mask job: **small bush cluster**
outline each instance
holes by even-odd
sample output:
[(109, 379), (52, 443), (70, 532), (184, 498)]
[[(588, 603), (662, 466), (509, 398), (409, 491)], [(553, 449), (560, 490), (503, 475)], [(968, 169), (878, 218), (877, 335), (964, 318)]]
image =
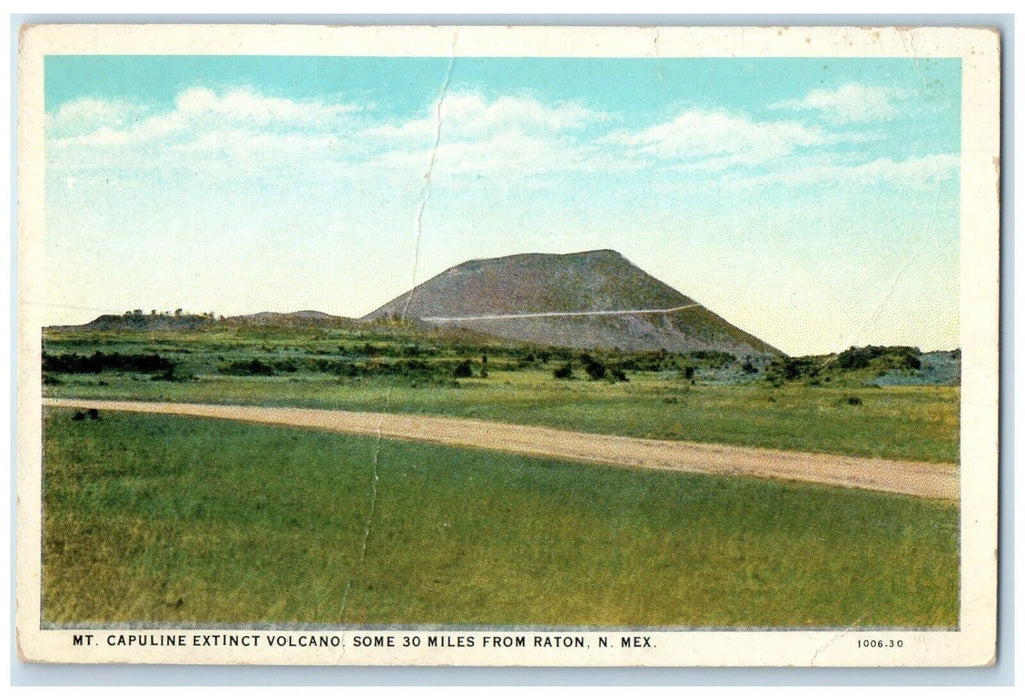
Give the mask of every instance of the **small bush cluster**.
[(863, 347), (851, 347), (835, 356), (834, 364), (839, 368), (851, 370), (862, 369), (877, 365), (879, 369), (916, 370), (921, 369), (920, 349), (906, 346), (874, 346), (870, 345)]
[(785, 357), (773, 359), (765, 370), (765, 379), (777, 385), (783, 381), (794, 381), (806, 377), (815, 378), (822, 371), (823, 363), (812, 357)]
[(830, 381), (830, 374), (870, 370), (882, 375), (895, 370), (901, 372), (918, 372), (922, 367), (919, 349), (905, 346), (871, 346), (851, 347), (833, 356), (812, 356), (776, 358), (766, 367), (765, 376), (766, 380), (776, 385), (803, 379), (813, 386)]

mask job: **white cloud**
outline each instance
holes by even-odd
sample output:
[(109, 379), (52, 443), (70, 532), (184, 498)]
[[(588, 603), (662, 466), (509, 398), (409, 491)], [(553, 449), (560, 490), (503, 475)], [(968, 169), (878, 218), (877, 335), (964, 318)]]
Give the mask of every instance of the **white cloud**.
[[(419, 181), (431, 159), (438, 127), (433, 103), (416, 118), (385, 125), (373, 122), (373, 114), (345, 101), (296, 100), (264, 95), (249, 87), (216, 91), (202, 86), (182, 90), (173, 106), (158, 112), (151, 107), (115, 100), (82, 99), (64, 105), (48, 117), (47, 157), (55, 173), (67, 183), (109, 176), (144, 178), (159, 172), (192, 173), (200, 177), (330, 183), (343, 179)], [(736, 168), (738, 182), (816, 183), (854, 177), (860, 181), (897, 179), (927, 183), (949, 178), (957, 169), (957, 156), (928, 156), (896, 162), (886, 159), (855, 166), (844, 165), (835, 145), (856, 143), (864, 134), (838, 134), (789, 119), (758, 121), (745, 114), (689, 108), (660, 123), (608, 132), (609, 116), (576, 102), (547, 103), (529, 95), (488, 97), (475, 92), (453, 92), (441, 102), (441, 139), (433, 154), (433, 175), (501, 176), (504, 180), (550, 173), (618, 172), (658, 168), (660, 172), (684, 170), (705, 178)], [(817, 105), (829, 102), (820, 96)]]
[[(235, 88), (219, 92), (205, 87), (191, 87), (178, 94), (172, 109), (158, 112), (125, 102), (81, 100), (64, 105), (51, 117), (47, 145), (51, 166), (72, 175), (105, 169), (140, 172), (171, 168), (222, 173), (233, 168), (238, 177), (289, 167), (311, 172), (326, 161), (358, 165), (372, 172), (386, 166), (392, 174), (422, 174), (436, 137), (435, 104), (425, 108), (422, 116), (399, 124), (375, 125), (354, 104), (316, 100), (300, 101), (264, 95), (250, 88)], [(548, 104), (529, 96), (502, 96), (490, 100), (474, 92), (449, 93), (441, 103), (442, 139), (434, 159), (437, 173), (532, 173), (596, 167), (597, 155), (577, 138), (582, 130), (605, 117), (581, 104), (568, 102)]]
[(325, 160), (346, 158), (361, 147), (354, 140), (360, 106), (339, 101), (296, 100), (264, 95), (250, 88), (232, 88), (220, 92), (204, 87), (191, 87), (179, 93), (172, 107), (162, 111), (121, 100), (82, 99), (67, 103), (50, 115), (47, 122), (47, 156), (51, 168), (71, 176), (102, 172), (133, 178), (167, 170), (203, 172), (258, 178), (275, 169), (293, 169), (298, 177)]
[(146, 110), (142, 107), (123, 100), (104, 100), (93, 98), (84, 98), (66, 103), (46, 118), (46, 129), (48, 134), (55, 137), (66, 137), (91, 133), (103, 128), (124, 128), (143, 116)]
[(178, 94), (173, 110), (153, 114), (146, 107), (117, 100), (105, 101), (88, 98), (66, 103), (48, 121), (48, 136), (52, 145), (59, 147), (68, 145), (106, 147), (173, 140), (180, 143), (208, 141), (211, 134), (227, 134), (242, 128), (264, 129), (268, 132), (329, 132), (348, 125), (350, 115), (362, 109), (357, 105), (342, 103), (329, 103), (318, 100), (301, 101), (265, 96), (249, 88), (233, 88), (220, 93), (205, 87), (192, 87)]
[(549, 104), (529, 96), (505, 96), (489, 99), (476, 92), (454, 92), (445, 96), (440, 105), (431, 105), (423, 116), (401, 123), (370, 127), (359, 134), (361, 141), (374, 144), (378, 154), (368, 161), (370, 165), (422, 172), (431, 160), (431, 151), (440, 129), (440, 141), (434, 152), (432, 174), (488, 174), (499, 173), (508, 178), (551, 172), (578, 171), (622, 167), (593, 146), (582, 134), (588, 127), (603, 123), (608, 117), (579, 103), (567, 102)]
[(600, 115), (584, 106), (573, 103), (546, 105), (533, 98), (504, 96), (489, 103), (477, 93), (455, 94), (443, 100), (441, 106), (441, 118), (458, 132), (467, 133), (485, 133), (499, 129), (512, 130), (554, 132), (580, 129), (597, 120)]
[(907, 97), (907, 91), (895, 88), (873, 86), (856, 83), (849, 83), (832, 90), (820, 89), (813, 90), (801, 99), (779, 101), (770, 105), (770, 109), (791, 111), (818, 112), (826, 122), (840, 124), (890, 120), (899, 113), (895, 103)]
[(811, 168), (795, 171), (791, 177), (792, 181), (819, 182), (831, 180), (842, 182), (856, 182), (863, 185), (868, 185), (881, 182), (900, 183), (904, 186), (915, 188), (929, 186), (937, 183), (951, 180), (959, 175), (960, 155), (952, 154), (932, 154), (919, 157), (912, 157), (898, 162), (888, 157), (861, 164), (846, 166), (831, 166)]
[(615, 131), (602, 140), (610, 144), (625, 147), (636, 154), (643, 154), (661, 159), (684, 160), (691, 164), (720, 169), (736, 165), (755, 165), (790, 154), (799, 149), (831, 143), (834, 139), (819, 129), (808, 127), (794, 121), (758, 122), (746, 116), (726, 112), (691, 109), (681, 113), (671, 120), (639, 131)]
[[(578, 103), (566, 102), (550, 105), (528, 96), (502, 96), (490, 101), (476, 92), (456, 92), (445, 96), (440, 105), (441, 128), (445, 138), (459, 140), (485, 137), (512, 132), (539, 136), (578, 131), (605, 119), (605, 115)], [(367, 137), (384, 139), (390, 141), (434, 139), (438, 126), (438, 107), (432, 104), (424, 116), (395, 125), (384, 125), (367, 129), (364, 133)]]
[(289, 99), (265, 96), (249, 88), (235, 88), (220, 94), (208, 88), (194, 87), (181, 92), (176, 99), (177, 112), (188, 121), (201, 120), (212, 116), (235, 123), (244, 123), (248, 125), (311, 126), (329, 127), (337, 123), (348, 115), (361, 109), (358, 105), (339, 103), (326, 103), (318, 100), (300, 101)]
[[(448, 139), (443, 137), (434, 154), (432, 175), (478, 174), (482, 175), (499, 174), (508, 179), (547, 173), (621, 169), (624, 164), (609, 158), (607, 154), (576, 142), (509, 131), (478, 139)], [(422, 173), (431, 159), (430, 147), (413, 150), (391, 150), (372, 160), (370, 165)]]
[(825, 162), (807, 165), (797, 163), (769, 174), (736, 179), (736, 184), (748, 187), (760, 187), (776, 184), (791, 186), (838, 186), (877, 187), (881, 185), (916, 190), (930, 188), (940, 183), (952, 181), (959, 176), (960, 157), (956, 154), (930, 154), (901, 160), (885, 157), (861, 163)]

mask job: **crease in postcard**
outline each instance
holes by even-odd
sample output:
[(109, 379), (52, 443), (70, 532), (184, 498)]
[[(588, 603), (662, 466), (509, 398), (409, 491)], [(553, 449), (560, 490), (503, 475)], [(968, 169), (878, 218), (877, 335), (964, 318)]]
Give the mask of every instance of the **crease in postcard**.
[(451, 47), (451, 55), (436, 103), (434, 111), (435, 124), (434, 135), (434, 141), (430, 150), (430, 155), (423, 179), (420, 202), (417, 210), (415, 222), (416, 226), (412, 275), (412, 287), (406, 301), (401, 318), (405, 321), (409, 306), (415, 296), (416, 291), (422, 234), (424, 212), (431, 197), (431, 179), (439, 146), (442, 138), (443, 106), (448, 90), (456, 58), (456, 51), (459, 29), (453, 31)]

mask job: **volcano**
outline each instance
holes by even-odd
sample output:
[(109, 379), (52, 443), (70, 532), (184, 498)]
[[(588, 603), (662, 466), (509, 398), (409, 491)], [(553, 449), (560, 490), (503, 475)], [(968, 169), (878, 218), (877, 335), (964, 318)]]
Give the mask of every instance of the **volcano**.
[(673, 352), (713, 351), (726, 352), (738, 357), (782, 354), (775, 348), (731, 324), (691, 298), (646, 273), (613, 250), (600, 250), (567, 254), (527, 254), (468, 261), (443, 272), (366, 315), (362, 320), (401, 319), (427, 327), (452, 327), (463, 328), (501, 338), (544, 345), (588, 349), (615, 348), (628, 351), (661, 350)]

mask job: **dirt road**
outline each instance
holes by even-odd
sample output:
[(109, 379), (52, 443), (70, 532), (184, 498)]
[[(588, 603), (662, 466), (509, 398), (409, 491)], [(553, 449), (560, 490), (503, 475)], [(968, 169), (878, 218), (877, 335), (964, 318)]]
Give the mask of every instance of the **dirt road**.
[(665, 314), (700, 306), (697, 302), (675, 307), (662, 309), (643, 309), (560, 312), (513, 313), (487, 315), (452, 317), (421, 317), (420, 320), (436, 323), (441, 322), (484, 321), (511, 319), (568, 317), (593, 316), (636, 315)]
[(956, 500), (959, 496), (959, 465), (887, 460), (720, 445), (593, 434), (535, 426), (507, 424), (462, 418), (293, 408), (63, 399), (43, 399), (46, 406), (197, 416), (419, 441), (629, 467), (714, 474), (743, 475), (801, 481), (934, 498)]

